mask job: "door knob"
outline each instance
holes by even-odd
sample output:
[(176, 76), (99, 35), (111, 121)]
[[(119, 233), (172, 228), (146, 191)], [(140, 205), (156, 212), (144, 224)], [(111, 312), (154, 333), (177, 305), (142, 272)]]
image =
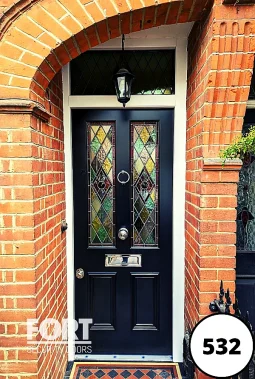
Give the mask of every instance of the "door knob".
[(84, 270), (82, 268), (78, 268), (76, 271), (76, 278), (81, 279), (84, 277)]
[(119, 229), (118, 234), (119, 239), (124, 240), (126, 240), (128, 236), (128, 230), (124, 227), (123, 227)]

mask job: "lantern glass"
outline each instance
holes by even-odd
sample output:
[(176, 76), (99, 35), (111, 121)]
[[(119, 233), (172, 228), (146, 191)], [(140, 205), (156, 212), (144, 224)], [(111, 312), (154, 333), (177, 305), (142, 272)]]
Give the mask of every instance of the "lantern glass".
[(131, 88), (134, 77), (127, 69), (121, 68), (114, 76), (114, 81), (117, 98), (119, 102), (123, 104), (123, 107), (130, 100), (131, 96)]

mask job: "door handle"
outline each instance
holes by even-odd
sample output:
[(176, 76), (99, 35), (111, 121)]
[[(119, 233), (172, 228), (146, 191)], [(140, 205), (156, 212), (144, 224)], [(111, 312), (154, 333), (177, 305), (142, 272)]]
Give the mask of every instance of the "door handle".
[(76, 271), (76, 278), (79, 279), (83, 279), (84, 277), (84, 270), (82, 268), (78, 268)]
[(126, 240), (128, 237), (128, 229), (124, 227), (123, 227), (119, 229), (118, 234), (118, 238), (122, 240)]

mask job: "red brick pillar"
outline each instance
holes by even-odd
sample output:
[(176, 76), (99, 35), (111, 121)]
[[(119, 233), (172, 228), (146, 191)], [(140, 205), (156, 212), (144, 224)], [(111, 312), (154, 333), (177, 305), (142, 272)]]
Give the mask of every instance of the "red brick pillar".
[[(255, 44), (254, 34), (255, 26), (255, 6), (227, 6), (215, 3), (210, 13), (203, 21), (196, 23), (190, 35), (188, 48), (189, 60), (187, 108), (187, 173), (186, 196), (186, 294), (185, 313), (186, 327), (192, 328), (198, 320), (210, 313), (208, 305), (218, 294), (220, 280), (224, 280), (224, 286), (230, 288), (232, 299), (235, 289), (235, 283), (236, 201), (237, 185), (241, 165), (238, 161), (227, 164), (223, 168), (219, 156), (219, 151), (230, 143), (236, 136), (241, 134), (242, 127), (252, 74)], [(197, 379), (205, 376), (197, 372)]]
[(55, 318), (60, 321), (67, 316), (66, 293), (66, 267), (65, 234), (61, 234), (61, 220), (65, 218), (63, 131), (61, 75), (57, 75), (49, 87), (48, 92), (51, 102), (51, 107), (46, 101), (47, 111), (31, 101), (19, 100), (0, 100), (0, 107), (0, 270), (1, 277), (0, 296), (0, 378), (19, 378), (19, 374), (23, 373), (27, 379), (41, 378), (48, 372), (56, 379), (63, 379), (67, 359), (66, 346), (60, 347), (54, 351), (43, 351), (42, 346), (36, 351), (32, 352), (27, 345), (27, 319), (36, 319)]
[(20, 372), (28, 373), (28, 378), (36, 378), (37, 370), (37, 354), (28, 354), (26, 347), (26, 318), (36, 318), (36, 301), (35, 246), (34, 199), (33, 189), (34, 177), (32, 166), (32, 155), (33, 145), (32, 140), (31, 117), (33, 111), (31, 104), (27, 104), (21, 101), (15, 105), (8, 101), (2, 101), (0, 105), (1, 144), (0, 149), (0, 240), (0, 265), (2, 282), (0, 288), (0, 306), (1, 310), (0, 317), (0, 354), (2, 379), (9, 375)]

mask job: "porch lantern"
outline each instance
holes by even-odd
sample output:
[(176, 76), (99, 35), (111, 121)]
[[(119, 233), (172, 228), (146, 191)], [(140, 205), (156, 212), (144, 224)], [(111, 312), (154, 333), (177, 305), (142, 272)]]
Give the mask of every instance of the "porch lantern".
[[(113, 77), (117, 98), (119, 102), (123, 104), (123, 107), (125, 107), (126, 103), (130, 101), (131, 95), (131, 93), (132, 83), (134, 79), (134, 74), (130, 73), (128, 69), (124, 67), (125, 65), (124, 58), (122, 55), (122, 65), (124, 66), (118, 70), (118, 71)], [(122, 52), (124, 52), (124, 42), (125, 38), (123, 34), (122, 39)]]

